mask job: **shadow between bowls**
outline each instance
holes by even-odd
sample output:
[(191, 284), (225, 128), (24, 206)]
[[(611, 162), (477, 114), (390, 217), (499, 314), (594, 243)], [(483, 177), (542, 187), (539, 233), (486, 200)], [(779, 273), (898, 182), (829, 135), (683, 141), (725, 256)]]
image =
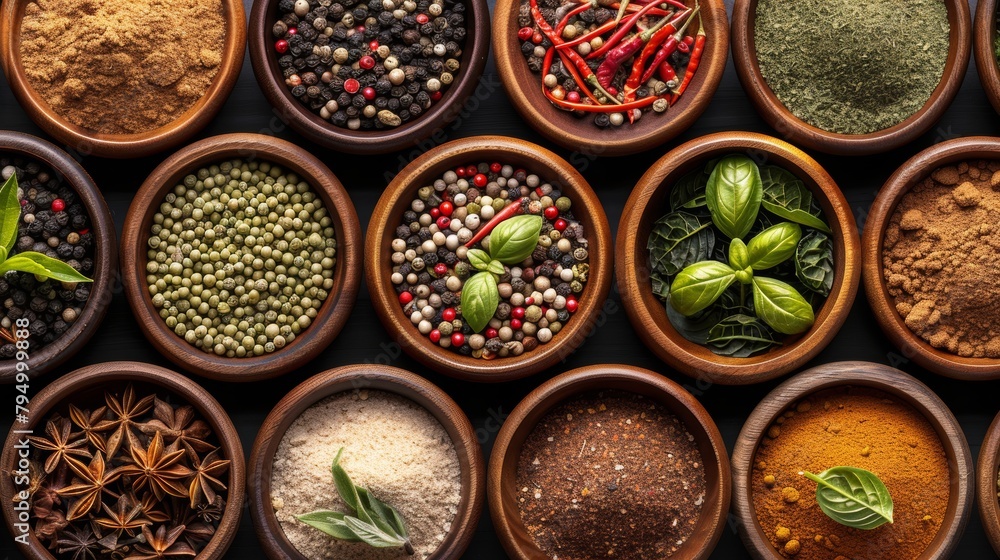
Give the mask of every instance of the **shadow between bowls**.
[[(672, 150), (654, 164), (640, 179), (627, 202), (620, 222), (632, 227), (619, 228), (616, 246), (616, 269), (618, 286), (626, 312), (640, 338), (660, 359), (689, 376), (712, 383), (731, 385), (758, 383), (786, 374), (802, 366), (821, 352), (834, 338), (848, 316), (856, 295), (860, 277), (860, 245), (856, 222), (847, 201), (830, 175), (812, 158), (792, 145), (772, 137), (748, 132), (722, 132), (695, 139)], [(733, 152), (746, 153), (758, 163), (777, 164), (797, 176), (813, 194), (831, 227), (835, 266), (835, 279), (830, 294), (807, 332), (786, 339), (784, 344), (759, 355), (743, 358), (720, 356), (703, 346), (686, 339), (674, 329), (667, 316), (664, 303), (653, 294), (650, 282), (649, 255), (646, 244), (654, 222), (669, 211), (669, 194), (675, 182), (689, 172), (710, 160)]]
[(469, 97), (478, 90), (489, 53), (490, 37), (489, 8), (486, 0), (465, 0), (467, 33), (459, 72), (456, 79), (444, 92), (443, 96), (429, 109), (417, 118), (394, 128), (381, 130), (352, 130), (334, 125), (311, 111), (292, 95), (286, 84), (274, 50), (271, 30), (278, 17), (278, 0), (254, 0), (249, 17), (249, 44), (250, 58), (255, 77), (265, 97), (274, 108), (279, 119), (308, 139), (332, 150), (363, 155), (387, 153), (418, 145), (430, 136), (438, 144), (444, 136), (444, 127), (456, 119), (464, 110)]
[(870, 210), (865, 223), (862, 245), (863, 260), (862, 264), (865, 292), (879, 326), (894, 346), (920, 366), (940, 375), (963, 380), (987, 380), (1000, 378), (1000, 359), (964, 357), (933, 347), (907, 327), (902, 316), (897, 312), (883, 275), (883, 240), (893, 214), (902, 197), (939, 167), (972, 159), (1000, 159), (1000, 137), (964, 137), (937, 144), (915, 155), (894, 172), (880, 190)]
[[(117, 242), (113, 219), (101, 192), (83, 167), (68, 154), (47, 141), (24, 133), (9, 131), (0, 131), (0, 154), (11, 154), (35, 161), (49, 168), (75, 191), (87, 210), (95, 236), (93, 281), (90, 297), (84, 306), (82, 312), (70, 328), (54, 341), (39, 350), (29, 350), (28, 371), (24, 372), (31, 378), (45, 374), (60, 365), (80, 351), (96, 333), (107, 311), (119, 281)], [(13, 359), (0, 361), (0, 383), (14, 383), (18, 378), (18, 362)]]
[(996, 20), (997, 0), (978, 0), (973, 27), (973, 53), (981, 84), (989, 100), (995, 111), (1000, 112), (1000, 72), (994, 47), (997, 36), (997, 24)]
[[(121, 247), (122, 274), (126, 296), (142, 332), (157, 350), (180, 367), (205, 377), (225, 381), (254, 381), (283, 374), (306, 364), (321, 353), (339, 333), (348, 319), (360, 286), (361, 264), (361, 229), (354, 207), (349, 196), (333, 172), (314, 156), (290, 142), (263, 135), (238, 133), (210, 137), (187, 146), (162, 162), (147, 178), (136, 194), (125, 218)], [(153, 305), (146, 286), (147, 240), (154, 217), (166, 195), (188, 175), (201, 168), (237, 158), (247, 161), (263, 161), (278, 165), (304, 179), (321, 199), (333, 222), (337, 243), (334, 285), (311, 325), (284, 347), (270, 354), (240, 358), (229, 358), (206, 352), (191, 345), (168, 328)]]
[(976, 492), (980, 519), (989, 541), (996, 554), (1000, 557), (1000, 504), (998, 502), (998, 474), (1000, 470), (1000, 413), (994, 419), (988, 430), (979, 452), (977, 465)]
[(207, 125), (223, 106), (239, 78), (246, 46), (245, 14), (242, 0), (221, 0), (226, 26), (222, 60), (212, 84), (202, 97), (176, 120), (159, 128), (137, 134), (109, 134), (93, 131), (74, 124), (54, 111), (29, 82), (20, 57), (20, 31), (27, 0), (11, 0), (3, 3), (0, 11), (0, 60), (14, 96), (31, 119), (47, 133), (81, 154), (123, 159), (138, 158), (171, 148), (190, 138)]
[[(729, 54), (729, 25), (723, 0), (702, 0), (699, 4), (707, 36), (706, 47), (697, 73), (679, 102), (662, 115), (648, 112), (633, 125), (625, 124), (619, 127), (598, 128), (589, 115), (581, 118), (554, 106), (544, 95), (541, 75), (529, 69), (517, 36), (520, 0), (497, 0), (493, 25), (493, 46), (497, 69), (503, 86), (516, 110), (529, 125), (549, 140), (569, 149), (596, 156), (620, 156), (644, 151), (659, 146), (677, 136), (692, 125), (707, 108), (721, 80)], [(697, 28), (693, 23), (688, 30), (693, 35)]]
[(737, 518), (736, 526), (746, 548), (755, 560), (782, 560), (783, 556), (775, 550), (756, 519), (750, 482), (753, 458), (760, 441), (774, 421), (790, 404), (818, 391), (837, 387), (856, 386), (873, 388), (897, 397), (925, 416), (940, 438), (946, 454), (951, 478), (950, 496), (944, 519), (935, 538), (918, 560), (946, 560), (956, 550), (970, 516), (974, 497), (972, 456), (964, 434), (957, 420), (944, 402), (928, 387), (915, 378), (889, 366), (868, 362), (854, 361), (830, 363), (808, 369), (782, 383), (762, 399), (747, 419), (737, 439), (732, 456), (733, 488), (733, 512)]
[(460, 557), (468, 547), (476, 531), (485, 498), (485, 464), (477, 438), (471, 424), (459, 406), (442, 390), (423, 378), (405, 370), (388, 366), (358, 364), (335, 368), (311, 377), (288, 393), (267, 416), (253, 445), (247, 481), (251, 515), (256, 533), (265, 553), (273, 560), (307, 560), (285, 537), (271, 505), (271, 492), (273, 461), (282, 438), (293, 422), (309, 407), (334, 394), (363, 389), (389, 392), (408, 399), (423, 407), (441, 423), (455, 446), (461, 469), (461, 498), (456, 516), (444, 541), (427, 560), (452, 560)]
[(794, 116), (777, 97), (763, 78), (758, 64), (754, 39), (754, 27), (758, 0), (735, 0), (732, 18), (732, 49), (737, 75), (756, 110), (781, 137), (794, 144), (830, 154), (850, 156), (875, 154), (891, 150), (909, 143), (928, 131), (940, 118), (950, 105), (961, 86), (970, 59), (971, 31), (970, 11), (967, 0), (943, 0), (947, 7), (950, 30), (950, 45), (942, 78), (928, 100), (920, 110), (895, 126), (868, 134), (841, 134), (820, 129)]
[(626, 391), (656, 400), (681, 420), (694, 437), (703, 461), (706, 479), (706, 493), (701, 514), (692, 534), (670, 558), (684, 560), (707, 559), (711, 554), (725, 529), (731, 494), (730, 465), (723, 439), (710, 415), (693, 396), (676, 383), (652, 371), (628, 365), (605, 364), (583, 367), (565, 372), (544, 383), (523, 399), (506, 419), (495, 441), (489, 463), (487, 489), (491, 517), (504, 549), (512, 559), (531, 560), (546, 557), (532, 541), (523, 524), (518, 509), (516, 475), (521, 449), (525, 441), (543, 417), (560, 404), (588, 392), (610, 390)]
[[(219, 443), (225, 458), (231, 460), (227, 481), (227, 503), (215, 534), (194, 560), (221, 560), (235, 539), (242, 515), (245, 496), (245, 464), (243, 451), (238, 434), (227, 413), (209, 393), (195, 382), (176, 372), (149, 364), (122, 361), (110, 362), (83, 367), (58, 378), (32, 398), (28, 424), (13, 426), (19, 430), (33, 430), (38, 435), (44, 428), (43, 421), (51, 413), (70, 403), (103, 402), (103, 392), (113, 388), (122, 388), (131, 382), (137, 387), (180, 397), (187, 404), (191, 404), (210, 426)], [(13, 430), (8, 434), (0, 459), (0, 469), (6, 474), (17, 469), (18, 453), (16, 446), (25, 436)], [(31, 532), (27, 545), (18, 545), (19, 550), (30, 560), (55, 560), (53, 556)], [(25, 488), (15, 486), (13, 478), (7, 475), (0, 477), (0, 497), (6, 505), (14, 503), (13, 496)], [(16, 513), (12, 507), (3, 507), (3, 514), (10, 535), (21, 535), (14, 527)]]
[[(610, 290), (612, 274), (612, 242), (609, 225), (599, 198), (579, 172), (556, 154), (538, 145), (514, 138), (498, 136), (480, 136), (456, 140), (429, 150), (406, 166), (387, 187), (377, 204), (369, 222), (365, 244), (365, 276), (375, 310), (386, 329), (408, 354), (428, 367), (451, 377), (476, 382), (504, 382), (528, 376), (564, 361), (596, 331), (598, 318)], [(542, 180), (559, 185), (564, 194), (572, 199), (574, 214), (583, 226), (590, 244), (589, 253), (590, 274), (579, 300), (579, 309), (551, 341), (519, 356), (486, 360), (473, 358), (438, 346), (422, 335), (403, 313), (392, 283), (391, 245), (397, 227), (419, 188), (432, 184), (449, 169), (482, 161), (499, 161), (537, 174)]]

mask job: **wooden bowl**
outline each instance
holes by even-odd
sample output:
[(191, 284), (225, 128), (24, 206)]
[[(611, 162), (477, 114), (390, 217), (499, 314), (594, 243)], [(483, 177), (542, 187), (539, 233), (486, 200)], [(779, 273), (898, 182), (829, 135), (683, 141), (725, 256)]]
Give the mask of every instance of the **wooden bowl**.
[[(610, 229), (601, 203), (585, 179), (569, 163), (545, 148), (519, 139), (497, 136), (480, 136), (456, 140), (429, 150), (405, 167), (386, 188), (370, 219), (365, 242), (365, 276), (375, 310), (384, 326), (408, 354), (430, 368), (455, 378), (479, 382), (503, 382), (531, 375), (567, 359), (597, 327), (597, 320), (610, 290), (612, 271), (612, 254)], [(542, 180), (559, 184), (566, 196), (572, 198), (574, 214), (583, 226), (590, 244), (589, 253), (590, 274), (584, 290), (580, 295), (578, 310), (562, 330), (549, 342), (519, 356), (487, 360), (472, 358), (441, 347), (419, 332), (402, 311), (392, 283), (391, 243), (395, 235), (395, 229), (419, 188), (431, 184), (447, 170), (482, 161), (499, 161), (537, 174)]]
[(334, 394), (362, 389), (393, 393), (410, 400), (426, 409), (447, 431), (456, 449), (461, 469), (461, 500), (450, 530), (437, 550), (429, 556), (429, 560), (448, 560), (458, 558), (465, 552), (474, 537), (485, 499), (485, 466), (479, 443), (471, 424), (460, 407), (443, 391), (425, 379), (405, 370), (388, 366), (359, 364), (335, 368), (311, 377), (287, 394), (267, 416), (258, 434), (251, 452), (251, 463), (247, 480), (251, 515), (258, 537), (266, 555), (273, 560), (307, 560), (285, 537), (271, 505), (271, 485), (273, 461), (281, 440), (292, 423), (310, 406)]
[(336, 126), (317, 115), (291, 95), (279, 66), (271, 30), (278, 17), (278, 0), (254, 0), (249, 20), (249, 42), (250, 58), (257, 81), (266, 98), (275, 109), (281, 121), (311, 141), (333, 150), (355, 154), (381, 154), (421, 145), (422, 141), (432, 136), (435, 144), (440, 143), (445, 127), (459, 116), (471, 95), (478, 90), (489, 53), (489, 12), (486, 0), (465, 0), (467, 33), (465, 46), (460, 60), (462, 65), (453, 83), (444, 91), (444, 95), (419, 117), (395, 128), (380, 130), (354, 130)]
[[(650, 111), (634, 124), (601, 129), (594, 125), (592, 117), (578, 117), (553, 105), (544, 95), (541, 84), (542, 76), (530, 70), (520, 48), (520, 42), (517, 37), (520, 0), (497, 0), (493, 25), (493, 43), (497, 69), (504, 87), (516, 110), (529, 125), (549, 140), (569, 149), (600, 156), (617, 156), (640, 152), (659, 146), (677, 136), (692, 125), (707, 108), (721, 80), (729, 55), (729, 25), (723, 0), (702, 0), (700, 13), (708, 38), (700, 67), (690, 85), (677, 104), (660, 116)], [(693, 36), (697, 31), (697, 26), (692, 24), (687, 31)]]
[(897, 125), (873, 133), (852, 135), (830, 132), (811, 125), (793, 115), (773, 93), (761, 74), (756, 55), (754, 25), (758, 0), (735, 0), (732, 18), (732, 33), (733, 53), (737, 74), (752, 103), (763, 118), (784, 140), (811, 149), (837, 155), (865, 155), (885, 152), (909, 143), (928, 131), (940, 118), (954, 99), (962, 83), (970, 59), (971, 29), (969, 6), (967, 0), (943, 0), (947, 6), (950, 29), (950, 46), (942, 78), (931, 96), (921, 109)]
[(713, 420), (699, 402), (678, 384), (657, 373), (632, 366), (608, 364), (583, 367), (565, 372), (544, 383), (522, 400), (507, 418), (495, 441), (489, 463), (487, 491), (491, 517), (504, 549), (510, 557), (519, 560), (537, 559), (545, 557), (528, 535), (519, 514), (516, 478), (518, 462), (523, 444), (540, 420), (553, 409), (573, 397), (592, 391), (617, 390), (643, 395), (660, 403), (683, 422), (696, 441), (704, 464), (707, 491), (699, 520), (692, 534), (671, 557), (684, 560), (707, 559), (715, 548), (726, 525), (731, 495), (730, 466), (724, 442)]
[(973, 38), (973, 50), (976, 66), (982, 86), (991, 104), (996, 111), (1000, 112), (1000, 71), (995, 54), (994, 45), (997, 35), (996, 28), (997, 4), (996, 0), (979, 0), (977, 6), (974, 19)]
[[(650, 349), (672, 367), (690, 376), (713, 383), (730, 384), (751, 384), (774, 378), (799, 368), (817, 355), (834, 337), (846, 319), (856, 295), (860, 277), (859, 234), (850, 207), (832, 178), (815, 160), (797, 148), (773, 137), (747, 132), (726, 132), (704, 136), (677, 147), (655, 163), (638, 182), (626, 204), (620, 223), (632, 225), (619, 229), (616, 247), (616, 264), (618, 288), (628, 315), (639, 336)], [(766, 161), (783, 167), (801, 179), (814, 195), (832, 229), (836, 275), (830, 295), (816, 315), (815, 323), (806, 333), (785, 339), (784, 344), (758, 355), (744, 358), (719, 356), (704, 346), (687, 340), (673, 328), (667, 316), (664, 303), (653, 294), (650, 283), (647, 241), (654, 222), (668, 212), (669, 193), (675, 182), (689, 172), (710, 160), (734, 152), (747, 153), (760, 164)]]
[(241, 0), (223, 0), (223, 15), (227, 25), (221, 65), (209, 89), (194, 105), (173, 122), (149, 131), (133, 134), (106, 134), (87, 129), (72, 123), (54, 111), (39, 93), (29, 83), (20, 56), (20, 30), (27, 0), (11, 0), (0, 7), (0, 60), (14, 96), (33, 121), (47, 133), (81, 154), (125, 159), (142, 157), (171, 148), (190, 138), (207, 125), (222, 107), (237, 82), (242, 66), (246, 42), (245, 15)]
[[(106, 313), (119, 279), (117, 245), (114, 223), (108, 207), (100, 191), (83, 167), (68, 154), (47, 141), (24, 133), (9, 131), (0, 131), (0, 153), (15, 154), (42, 164), (61, 176), (63, 181), (73, 188), (86, 208), (95, 234), (93, 283), (90, 297), (77, 319), (65, 333), (42, 349), (29, 351), (27, 376), (31, 378), (42, 375), (57, 367), (73, 356), (87, 344), (97, 331)], [(13, 383), (18, 380), (17, 360), (0, 360), (0, 384)]]
[(737, 518), (736, 527), (751, 556), (757, 560), (782, 560), (782, 556), (775, 550), (757, 521), (750, 486), (753, 462), (758, 445), (776, 419), (792, 403), (823, 389), (850, 386), (870, 387), (897, 397), (925, 416), (940, 437), (947, 456), (951, 481), (950, 497), (944, 519), (935, 538), (918, 560), (943, 560), (949, 558), (957, 548), (972, 511), (974, 489), (972, 485), (973, 463), (970, 449), (960, 425), (945, 403), (928, 387), (916, 379), (898, 370), (882, 364), (855, 361), (830, 363), (808, 369), (784, 382), (769, 393), (753, 411), (742, 428), (735, 445), (732, 457), (733, 483), (733, 512)]
[(865, 224), (862, 243), (863, 257), (862, 267), (865, 291), (877, 321), (893, 345), (901, 349), (903, 354), (922, 367), (938, 374), (957, 379), (970, 380), (1000, 379), (1000, 360), (988, 358), (966, 358), (934, 347), (910, 330), (896, 309), (883, 277), (883, 240), (891, 218), (897, 205), (905, 194), (937, 168), (951, 163), (979, 158), (994, 159), (1000, 158), (1000, 138), (988, 137), (964, 137), (937, 144), (915, 155), (901, 166), (884, 184), (870, 210)]
[[(229, 381), (255, 381), (291, 371), (308, 363), (327, 347), (342, 329), (351, 311), (360, 285), (361, 265), (361, 229), (353, 204), (338, 179), (326, 165), (303, 149), (286, 141), (263, 135), (238, 133), (211, 137), (189, 145), (168, 158), (152, 172), (137, 192), (126, 216), (121, 247), (122, 273), (126, 295), (142, 331), (155, 348), (180, 367), (208, 378)], [(205, 352), (191, 345), (167, 327), (154, 307), (146, 287), (147, 240), (154, 216), (165, 196), (187, 175), (203, 167), (235, 158), (272, 162), (306, 180), (322, 200), (333, 222), (337, 243), (334, 285), (311, 325), (284, 347), (272, 353), (254, 357), (230, 358)]]
[(980, 519), (991, 545), (998, 556), (1000, 556), (1000, 506), (997, 495), (998, 489), (997, 480), (1000, 469), (1000, 413), (988, 428), (986, 437), (980, 449), (977, 466), (976, 491)]
[[(225, 410), (207, 391), (185, 376), (167, 369), (143, 363), (122, 361), (110, 362), (83, 367), (57, 379), (32, 397), (26, 424), (15, 424), (7, 437), (0, 460), (0, 469), (7, 473), (17, 469), (18, 451), (15, 447), (25, 436), (20, 430), (33, 430), (37, 436), (45, 429), (43, 422), (51, 412), (60, 410), (69, 403), (103, 402), (103, 393), (108, 390), (120, 389), (132, 382), (136, 387), (172, 395), (193, 406), (210, 427), (218, 441), (225, 458), (231, 460), (226, 481), (227, 491), (227, 503), (215, 534), (194, 560), (221, 560), (235, 539), (242, 515), (245, 496), (245, 464), (243, 451), (237, 431)], [(31, 560), (56, 560), (51, 552), (31, 534), (26, 545), (18, 544), (19, 551)], [(2, 476), (0, 480), (0, 498), (6, 504), (15, 503), (12, 496), (26, 488), (22, 485), (16, 487), (11, 476)], [(14, 527), (16, 513), (12, 507), (3, 507), (3, 513), (9, 535), (21, 535)]]

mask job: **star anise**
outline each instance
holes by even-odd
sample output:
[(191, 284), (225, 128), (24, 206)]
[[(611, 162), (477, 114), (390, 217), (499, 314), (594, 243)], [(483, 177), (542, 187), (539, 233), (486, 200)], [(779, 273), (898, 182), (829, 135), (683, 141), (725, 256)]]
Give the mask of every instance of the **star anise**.
[(138, 418), (152, 408), (155, 395), (149, 395), (137, 401), (133, 385), (128, 385), (119, 400), (107, 392), (105, 395), (106, 404), (112, 415), (112, 419), (101, 422), (94, 428), (100, 431), (115, 430), (106, 440), (106, 455), (114, 458), (119, 447), (125, 444), (129, 449), (141, 444), (138, 438), (134, 432), (139, 426)]
[(89, 525), (74, 525), (72, 530), (62, 531), (56, 543), (56, 550), (58, 554), (65, 555), (69, 555), (69, 560), (96, 560), (97, 557), (95, 552), (98, 547), (98, 543), (97, 539)]
[(47, 474), (52, 473), (65, 460), (72, 455), (89, 458), (93, 457), (86, 448), (87, 440), (82, 438), (73, 442), (72, 425), (69, 419), (61, 418), (55, 418), (47, 422), (45, 431), (49, 438), (38, 436), (29, 436), (28, 440), (36, 448), (50, 453), (44, 464), (44, 470)]
[(141, 498), (137, 498), (135, 493), (130, 490), (127, 494), (133, 503), (137, 503), (142, 509), (144, 516), (152, 523), (167, 523), (171, 518), (164, 507), (165, 503), (157, 499), (151, 492), (142, 492)]
[(104, 458), (101, 453), (97, 452), (88, 466), (72, 457), (65, 458), (70, 468), (80, 480), (76, 483), (58, 490), (58, 494), (63, 497), (67, 496), (77, 498), (69, 507), (66, 514), (67, 519), (71, 521), (81, 517), (100, 506), (102, 494), (106, 492), (114, 497), (118, 497), (109, 487), (121, 474), (121, 469), (107, 470)]
[(128, 536), (134, 536), (144, 526), (151, 522), (144, 517), (144, 513), (141, 505), (131, 501), (127, 495), (121, 495), (118, 499), (115, 509), (110, 508), (107, 503), (102, 503), (102, 507), (106, 515), (102, 517), (97, 517), (93, 521), (101, 530), (103, 537), (99, 540), (100, 545), (106, 549), (113, 550), (117, 548), (118, 541), (123, 533)]
[(186, 525), (183, 537), (188, 544), (193, 548), (201, 548), (212, 539), (216, 531), (214, 526), (204, 522), (196, 521), (196, 522)]
[(218, 455), (218, 448), (201, 459), (195, 459), (193, 476), (189, 486), (189, 497), (192, 508), (196, 508), (203, 498), (209, 503), (213, 502), (217, 496), (215, 489), (226, 490), (226, 485), (217, 478), (227, 471), (231, 461), (220, 459)]
[(126, 560), (155, 560), (163, 558), (173, 558), (183, 556), (195, 556), (196, 552), (187, 542), (179, 540), (186, 528), (183, 524), (173, 528), (168, 531), (166, 525), (161, 525), (154, 535), (148, 526), (142, 526), (142, 533), (146, 543), (136, 546), (133, 553), (126, 558)]
[(210, 503), (202, 503), (197, 506), (195, 510), (197, 518), (206, 523), (213, 524), (217, 523), (221, 518), (224, 512), (226, 502), (222, 497), (217, 494), (214, 500)]
[(149, 436), (159, 431), (163, 436), (166, 442), (171, 444), (176, 448), (183, 448), (187, 450), (189, 457), (193, 458), (197, 456), (197, 451), (202, 453), (212, 450), (213, 446), (203, 440), (211, 435), (212, 431), (206, 422), (200, 419), (195, 420), (196, 412), (193, 406), (187, 405), (176, 408), (166, 402), (156, 398), (154, 402), (153, 413), (154, 418), (139, 426), (141, 431)]
[(158, 431), (145, 450), (140, 446), (133, 446), (130, 450), (133, 464), (122, 467), (122, 474), (133, 478), (133, 490), (138, 492), (141, 488), (148, 487), (161, 502), (166, 494), (179, 497), (187, 497), (188, 493), (184, 480), (191, 476), (192, 471), (181, 463), (184, 450), (165, 451), (162, 435)]
[(82, 410), (70, 403), (69, 408), (69, 414), (72, 421), (81, 431), (92, 445), (102, 452), (106, 452), (106, 441), (101, 432), (108, 431), (114, 427), (112, 423), (104, 420), (107, 409), (104, 405), (93, 411)]

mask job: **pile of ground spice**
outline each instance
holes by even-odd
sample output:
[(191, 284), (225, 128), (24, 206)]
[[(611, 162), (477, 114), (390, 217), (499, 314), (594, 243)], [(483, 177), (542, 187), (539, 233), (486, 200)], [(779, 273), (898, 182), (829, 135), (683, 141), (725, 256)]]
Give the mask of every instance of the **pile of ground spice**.
[(155, 3), (129, 0), (35, 0), (27, 4), (21, 28), (21, 60), (29, 83), (55, 112), (75, 125), (105, 134), (131, 134), (153, 130), (174, 121), (195, 104), (208, 90), (222, 61), (225, 32), (222, 0), (159, 0)]
[(516, 478), (520, 516), (532, 540), (548, 557), (568, 560), (596, 558), (637, 559), (663, 558), (675, 553), (692, 533), (698, 521), (706, 489), (704, 466), (696, 443), (682, 422), (660, 404), (632, 393), (612, 392), (587, 395), (556, 407), (541, 420), (527, 438), (520, 454)]
[[(950, 479), (947, 457), (938, 435), (924, 416), (912, 407), (881, 391), (848, 387), (817, 392), (786, 410), (770, 428), (757, 451), (751, 478), (752, 499), (758, 522), (776, 550), (786, 557), (794, 557), (798, 560), (905, 559), (918, 558), (936, 536), (945, 515), (950, 495)], [(871, 530), (854, 529), (841, 525), (822, 512), (815, 500), (816, 484), (800, 475), (801, 471), (819, 473), (836, 466), (852, 466), (873, 472), (886, 484), (894, 504), (893, 521)]]
[(965, 357), (1000, 358), (1000, 300), (996, 296), (1000, 289), (1000, 161), (977, 160), (940, 168), (902, 197), (886, 230), (883, 252), (883, 274), (897, 310), (912, 331), (935, 347)]
[[(407, 399), (387, 392), (362, 390), (336, 394), (320, 401), (304, 411), (283, 436), (274, 459), (271, 484), (272, 505), (284, 534), (297, 550), (311, 560), (353, 560), (424, 559), (435, 551), (450, 530), (461, 499), (461, 470), (456, 450), (446, 430), (426, 409)], [(403, 516), (416, 554), (410, 557), (401, 549), (376, 549), (366, 544), (340, 541), (296, 520), (295, 516), (318, 510), (351, 511), (338, 495), (331, 473), (332, 462), (340, 448), (345, 448), (340, 462), (357, 486), (367, 488), (374, 496), (397, 510)]]

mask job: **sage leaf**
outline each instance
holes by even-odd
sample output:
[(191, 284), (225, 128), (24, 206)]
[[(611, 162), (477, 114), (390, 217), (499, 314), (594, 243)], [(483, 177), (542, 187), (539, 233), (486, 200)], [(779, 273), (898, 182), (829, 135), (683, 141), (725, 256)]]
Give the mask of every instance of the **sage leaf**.
[(814, 231), (804, 236), (798, 243), (795, 253), (795, 262), (796, 276), (806, 288), (823, 296), (828, 296), (831, 291), (835, 274), (834, 270), (833, 247), (831, 239), (825, 233)]
[(724, 318), (734, 313), (738, 313), (740, 309), (738, 290), (730, 286), (714, 304), (689, 317), (685, 316), (678, 312), (670, 302), (668, 293), (665, 308), (668, 319), (676, 331), (686, 339), (697, 344), (706, 345), (708, 340), (710, 330)]
[(707, 203), (705, 195), (708, 175), (705, 171), (699, 169), (691, 172), (680, 178), (673, 186), (670, 191), (670, 208), (674, 213), (683, 209), (692, 210), (705, 207)]
[(461, 297), (461, 310), (463, 318), (475, 332), (480, 332), (486, 327), (496, 311), (499, 304), (499, 293), (496, 279), (490, 272), (476, 274), (467, 280), (462, 288)]
[(21, 211), (21, 206), (18, 197), (18, 188), (16, 172), (8, 178), (0, 189), (0, 225), (0, 247), (4, 248), (7, 254), (12, 250), (16, 242)]
[(467, 254), (467, 257), (472, 267), (480, 271), (484, 271), (488, 270), (489, 264), (492, 260), (487, 252), (481, 249), (470, 249)]
[(724, 318), (711, 328), (707, 336), (706, 344), (712, 352), (725, 356), (743, 358), (759, 353), (779, 344), (772, 330), (756, 318), (743, 314), (737, 314)]
[(20, 253), (0, 263), (0, 275), (10, 271), (18, 271), (33, 274), (43, 279), (52, 279), (62, 282), (92, 282), (92, 280), (83, 275), (67, 264), (43, 254), (31, 251)]
[(763, 188), (762, 204), (766, 210), (780, 217), (800, 224), (809, 227), (830, 233), (829, 227), (822, 218), (822, 211), (813, 199), (812, 194), (802, 181), (790, 172), (780, 166), (765, 166), (759, 170)]
[(715, 245), (715, 235), (710, 219), (701, 218), (685, 212), (674, 212), (662, 217), (654, 223), (647, 244), (651, 260), (651, 267), (653, 271), (669, 276), (675, 275), (685, 267), (697, 262), (710, 259)]
[(495, 227), (490, 236), (489, 246), (491, 258), (507, 265), (518, 264), (531, 255), (537, 245), (543, 222), (542, 217), (537, 215), (521, 215), (503, 221)]
[(370, 546), (377, 548), (398, 548), (403, 547), (406, 543), (406, 539), (384, 532), (372, 523), (365, 522), (353, 517), (345, 517), (344, 521), (348, 528), (361, 540)]
[(338, 452), (333, 461), (332, 470), (335, 485), (342, 500), (352, 509), (356, 511), (359, 518), (366, 523), (371, 523), (371, 519), (367, 511), (360, 502), (360, 498), (356, 487), (347, 473), (340, 464), (340, 459), (343, 452), (343, 447)]
[(363, 503), (368, 509), (374, 522), (383, 530), (390, 533), (395, 533), (403, 537), (407, 537), (407, 530), (400, 514), (395, 509), (374, 497), (366, 488), (358, 488), (359, 495)]
[(774, 267), (789, 259), (795, 254), (796, 248), (802, 236), (801, 227), (797, 224), (789, 222), (783, 222), (766, 229), (751, 239), (748, 245), (749, 255), (749, 265), (755, 270), (763, 270)]
[(874, 529), (884, 524), (893, 522), (893, 502), (887, 487), (874, 473), (863, 469), (845, 466), (836, 466), (817, 475), (807, 472), (799, 473), (817, 483), (816, 500), (821, 510), (832, 519), (845, 526), (865, 530)]
[(714, 261), (705, 261), (688, 266), (682, 270), (674, 279), (670, 289), (670, 300), (675, 309), (684, 315), (689, 316), (713, 304), (736, 279), (736, 273), (732, 268), (725, 264)]
[(814, 321), (814, 313), (811, 305), (790, 285), (782, 281), (764, 277), (755, 276), (753, 280), (753, 298), (756, 315), (777, 332), (784, 334), (797, 334), (810, 328)]
[(296, 519), (313, 527), (335, 538), (350, 542), (358, 542), (362, 540), (348, 527), (344, 520), (346, 514), (334, 511), (317, 511), (297, 516)]
[(725, 235), (732, 239), (743, 238), (749, 231), (755, 221), (761, 204), (762, 194), (761, 179), (757, 165), (747, 156), (733, 155), (722, 158), (713, 170), (706, 185), (706, 202), (716, 226)]

